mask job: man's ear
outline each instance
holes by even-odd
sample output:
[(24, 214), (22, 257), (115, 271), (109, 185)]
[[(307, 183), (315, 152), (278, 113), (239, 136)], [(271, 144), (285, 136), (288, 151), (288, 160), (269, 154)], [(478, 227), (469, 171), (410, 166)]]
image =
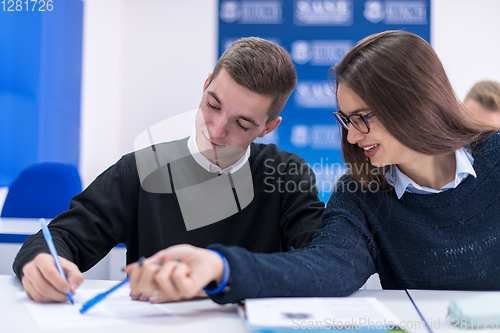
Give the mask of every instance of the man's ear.
[(258, 137), (262, 138), (263, 137), (269, 133), (275, 130), (281, 122), (282, 121), (282, 117), (278, 116), (266, 125), (265, 129), (263, 131)]
[(212, 77), (212, 73), (210, 73), (209, 72), (208, 77), (206, 80), (204, 84), (203, 91), (204, 92), (205, 92), (209, 85), (211, 81)]

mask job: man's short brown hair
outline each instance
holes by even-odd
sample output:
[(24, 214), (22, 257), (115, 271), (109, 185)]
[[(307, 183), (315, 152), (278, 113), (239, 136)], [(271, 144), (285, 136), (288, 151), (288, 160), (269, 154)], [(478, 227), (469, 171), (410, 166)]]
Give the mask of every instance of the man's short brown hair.
[(466, 100), (471, 99), (476, 101), (481, 104), (484, 108), (490, 111), (500, 111), (500, 83), (493, 81), (484, 80), (479, 82), (474, 85), (466, 96)]
[(297, 77), (295, 68), (288, 52), (283, 48), (271, 42), (261, 38), (255, 37), (246, 37), (238, 40), (231, 45), (223, 54), (218, 61), (212, 73), (212, 80), (216, 77), (223, 67), (235, 82), (247, 89), (261, 95), (274, 97), (268, 112), (268, 122), (277, 117), (284, 107), (297, 82)]

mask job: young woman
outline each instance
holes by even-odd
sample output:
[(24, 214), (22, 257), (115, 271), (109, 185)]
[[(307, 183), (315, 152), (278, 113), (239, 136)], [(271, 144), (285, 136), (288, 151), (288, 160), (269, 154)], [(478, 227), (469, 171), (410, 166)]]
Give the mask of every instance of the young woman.
[(252, 297), (305, 296), (339, 296), (348, 295), (360, 288), (372, 273), (378, 273), (385, 289), (429, 289), (500, 290), (500, 195), (500, 137), (496, 132), (500, 129), (476, 118), (458, 101), (437, 56), (429, 44), (416, 35), (401, 31), (386, 31), (366, 38), (359, 42), (334, 69), (339, 110), (334, 113), (342, 126), (342, 146), (344, 158), (351, 170), (339, 180), (328, 203), (321, 229), (315, 236), (310, 246), (301, 251), (277, 254), (256, 254), (237, 247), (211, 245), (209, 250), (182, 245), (169, 248), (146, 260), (142, 268), (134, 264), (126, 268), (131, 277), (132, 293), (154, 296), (148, 300), (155, 302), (192, 297), (210, 282), (216, 281), (205, 289), (210, 293), (217, 286), (213, 300), (220, 303), (235, 302)]

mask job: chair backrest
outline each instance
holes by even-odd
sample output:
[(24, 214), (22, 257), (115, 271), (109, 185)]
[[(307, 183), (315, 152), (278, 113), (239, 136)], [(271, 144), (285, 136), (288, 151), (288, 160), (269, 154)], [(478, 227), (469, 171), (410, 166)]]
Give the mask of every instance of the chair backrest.
[(69, 208), (69, 204), (72, 197), (82, 191), (82, 187), (80, 177), (78, 171), (75, 166), (69, 164), (49, 162), (45, 162), (30, 166), (21, 172), (11, 185), (3, 206), (1, 217), (43, 218), (53, 218)]

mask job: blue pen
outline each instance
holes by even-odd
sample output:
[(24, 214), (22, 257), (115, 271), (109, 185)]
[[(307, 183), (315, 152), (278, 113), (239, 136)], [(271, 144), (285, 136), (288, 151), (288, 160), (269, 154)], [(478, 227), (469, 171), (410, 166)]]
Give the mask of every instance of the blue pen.
[[(80, 313), (84, 313), (92, 307), (101, 301), (107, 296), (125, 284), (129, 281), (129, 277), (127, 276), (124, 280), (107, 291), (100, 294), (96, 296), (90, 300), (85, 303), (80, 310)], [(140, 257), (138, 261), (139, 265), (139, 267), (141, 267), (143, 262), (145, 259), (145, 257)]]
[[(44, 219), (43, 218), (39, 220), (44, 237), (47, 244), (55, 262), (57, 268), (59, 272), (66, 281), (67, 281), (67, 279), (63, 269), (60, 262), (56, 248), (55, 248), (51, 234)], [(67, 293), (68, 300), (69, 299), (70, 300), (72, 304), (74, 304), (73, 297), (71, 291)]]
[(84, 313), (114, 291), (120, 287), (128, 282), (129, 280), (128, 275), (124, 280), (107, 291), (100, 294), (96, 296), (90, 300), (85, 303), (80, 310), (80, 313)]

